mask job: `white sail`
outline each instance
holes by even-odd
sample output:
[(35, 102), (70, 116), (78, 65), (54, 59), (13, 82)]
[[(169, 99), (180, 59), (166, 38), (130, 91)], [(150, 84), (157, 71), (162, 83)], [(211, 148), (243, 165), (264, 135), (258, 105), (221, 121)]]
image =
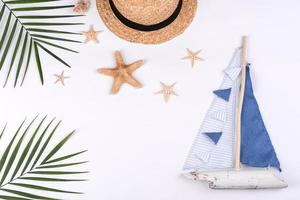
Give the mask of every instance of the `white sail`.
[[(227, 101), (216, 95), (209, 109), (193, 144), (183, 168), (185, 170), (210, 170), (226, 168), (231, 168), (233, 165), (235, 137), (235, 118), (236, 106), (239, 84), (239, 74), (241, 70), (240, 63), (240, 50), (237, 49), (228, 67), (224, 72), (224, 78), (222, 83), (220, 89), (226, 89), (231, 88), (229, 100)], [(206, 135), (203, 133), (222, 133), (220, 138), (216, 144)]]

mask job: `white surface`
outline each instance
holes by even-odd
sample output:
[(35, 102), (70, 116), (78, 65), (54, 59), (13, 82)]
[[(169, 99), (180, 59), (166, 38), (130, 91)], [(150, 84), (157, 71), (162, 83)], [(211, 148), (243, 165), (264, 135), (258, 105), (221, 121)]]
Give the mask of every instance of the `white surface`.
[[(49, 57), (42, 53), (46, 81), (44, 87), (40, 86), (34, 62), (23, 87), (14, 89), (10, 86), (0, 90), (1, 126), (8, 121), (10, 130), (26, 116), (32, 118), (38, 113), (64, 120), (59, 133), (75, 128), (79, 131), (69, 144), (69, 151), (88, 148), (87, 158), (91, 161), (87, 166), (91, 172), (89, 182), (75, 187), (86, 192), (84, 196), (72, 199), (102, 200), (183, 200), (215, 199), (232, 200), (238, 199), (251, 200), (282, 199), (293, 200), (299, 199), (300, 191), (299, 127), (298, 125), (300, 116), (299, 99), (300, 27), (299, 29), (300, 5), (299, 0), (201, 0), (199, 4), (197, 15), (193, 23), (183, 35), (167, 43), (157, 46), (145, 46), (126, 42), (113, 35), (103, 24), (96, 11), (94, 3), (87, 17), (82, 19), (88, 23), (87, 26), (77, 28), (84, 31), (91, 22), (98, 29), (105, 30), (100, 36), (100, 44), (74, 45), (81, 53), (77, 55), (65, 53), (59, 54), (71, 64), (72, 69), (68, 69)], [(213, 98), (212, 91), (218, 87), (223, 77), (222, 71), (227, 65), (235, 47), (239, 45), (242, 34), (250, 35), (250, 55), (255, 92), (267, 127), (281, 163), (285, 179), (290, 187), (282, 190), (238, 191), (212, 191), (204, 184), (187, 180), (179, 176), (182, 166), (202, 120)], [(103, 66), (114, 67), (113, 52), (118, 49), (122, 50), (126, 63), (144, 58), (147, 63), (134, 74), (146, 87), (138, 90), (125, 86), (117, 96), (109, 95), (112, 79), (95, 73), (97, 68)], [(180, 96), (172, 98), (169, 104), (164, 104), (163, 97), (152, 94), (160, 89), (159, 80), (168, 83), (178, 82), (175, 88)], [(204, 62), (197, 63), (196, 67), (192, 69), (187, 61), (180, 60), (186, 55), (186, 47), (192, 50), (203, 49)], [(73, 79), (66, 80), (66, 87), (54, 84), (53, 74), (63, 71)], [(1, 81), (5, 73), (4, 69), (1, 73)]]

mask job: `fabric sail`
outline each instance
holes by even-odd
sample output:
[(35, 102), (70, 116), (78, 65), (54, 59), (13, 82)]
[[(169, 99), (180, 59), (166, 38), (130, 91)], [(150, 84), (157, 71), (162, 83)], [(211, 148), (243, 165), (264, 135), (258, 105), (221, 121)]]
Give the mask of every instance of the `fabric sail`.
[(238, 48), (234, 54), (228, 67), (224, 71), (224, 77), (221, 86), (216, 90), (212, 92), (214, 99), (208, 110), (206, 115), (190, 150), (183, 168), (185, 170), (209, 170), (229, 168), (233, 167), (235, 135), (235, 115), (236, 101), (239, 88), (240, 59), (240, 51)]
[(245, 91), (241, 119), (241, 163), (253, 167), (274, 167), (280, 170), (280, 164), (277, 157), (273, 146), (270, 139), (267, 129), (266, 129), (255, 97), (253, 91), (250, 73), (249, 63), (246, 68), (246, 74)]

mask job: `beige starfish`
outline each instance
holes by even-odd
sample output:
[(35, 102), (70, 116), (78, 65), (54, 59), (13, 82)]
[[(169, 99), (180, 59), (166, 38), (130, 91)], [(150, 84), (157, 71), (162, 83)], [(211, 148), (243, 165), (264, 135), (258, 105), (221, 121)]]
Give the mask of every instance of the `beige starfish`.
[(98, 73), (105, 75), (110, 76), (114, 78), (113, 87), (112, 85), (111, 93), (114, 94), (118, 93), (123, 83), (126, 83), (136, 88), (141, 88), (142, 84), (132, 76), (133, 72), (144, 64), (144, 60), (139, 60), (131, 64), (125, 64), (121, 55), (120, 51), (116, 51), (115, 54), (116, 63), (116, 67), (114, 68), (102, 68), (98, 69)]
[(84, 14), (87, 12), (90, 6), (90, 1), (88, 0), (78, 0), (75, 5), (73, 10), (75, 13), (83, 15)]
[(65, 79), (69, 79), (71, 77), (64, 76), (64, 71), (62, 71), (61, 74), (54, 74), (54, 76), (58, 79), (53, 83), (55, 84), (59, 82), (61, 82), (62, 85), (65, 86), (65, 81), (64, 83)]
[(199, 54), (200, 54), (202, 50), (199, 50), (195, 52), (193, 52), (189, 49), (187, 47), (187, 51), (188, 55), (185, 57), (181, 59), (189, 59), (191, 62), (192, 67), (194, 67), (195, 63), (195, 61), (199, 60), (201, 61), (205, 60), (198, 55)]
[(94, 41), (95, 43), (99, 43), (99, 41), (97, 37), (99, 33), (104, 32), (102, 31), (98, 31), (94, 30), (94, 29), (93, 25), (90, 25), (90, 29), (87, 31), (82, 32), (82, 34), (86, 36), (86, 38), (84, 42), (85, 43), (89, 42), (90, 41)]
[(178, 96), (178, 94), (173, 90), (175, 89), (173, 89), (176, 84), (176, 82), (170, 85), (166, 85), (165, 83), (161, 82), (160, 81), (162, 88), (162, 90), (155, 93), (156, 94), (163, 94), (165, 102), (167, 103), (170, 99), (171, 95)]

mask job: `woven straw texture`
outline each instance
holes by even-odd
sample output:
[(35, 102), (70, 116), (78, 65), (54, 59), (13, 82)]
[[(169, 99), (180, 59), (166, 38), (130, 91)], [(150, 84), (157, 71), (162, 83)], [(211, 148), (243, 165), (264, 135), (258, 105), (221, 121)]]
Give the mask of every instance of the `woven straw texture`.
[[(183, 0), (183, 4), (180, 12), (176, 19), (169, 25), (161, 29), (154, 31), (141, 31), (133, 29), (125, 25), (117, 19), (110, 7), (108, 0), (97, 0), (97, 6), (100, 16), (107, 27), (115, 34), (121, 38), (131, 42), (147, 44), (159, 44), (170, 40), (184, 32), (185, 29), (189, 26), (193, 19), (196, 11), (197, 5), (197, 0)], [(119, 11), (124, 16), (128, 19), (137, 23), (145, 25), (150, 25), (158, 23), (163, 21), (170, 17), (176, 8), (179, 0), (114, 0), (114, 3)]]

